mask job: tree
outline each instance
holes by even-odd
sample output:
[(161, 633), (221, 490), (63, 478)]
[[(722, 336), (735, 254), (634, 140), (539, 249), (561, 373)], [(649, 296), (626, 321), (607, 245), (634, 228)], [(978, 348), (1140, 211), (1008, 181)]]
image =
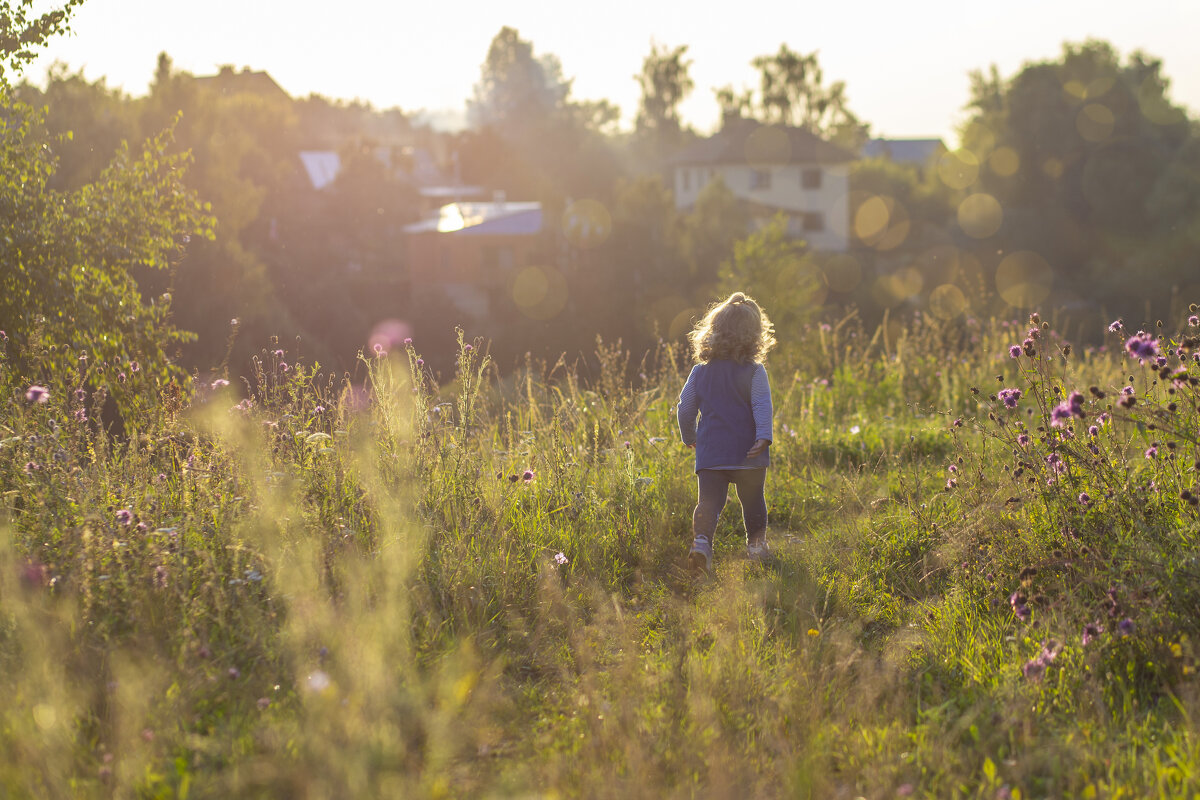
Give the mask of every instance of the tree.
[(684, 58), (688, 48), (685, 44), (672, 49), (652, 43), (650, 54), (644, 59), (641, 72), (634, 76), (641, 90), (636, 126), (637, 135), (649, 142), (649, 149), (658, 156), (679, 144), (683, 130), (678, 107), (694, 88), (694, 82), (690, 75), (691, 61)]
[(469, 117), (475, 126), (492, 126), (506, 133), (515, 133), (544, 120), (563, 107), (570, 92), (570, 82), (563, 79), (561, 63), (554, 54), (534, 58), (532, 43), (521, 39), (517, 30), (504, 26), (492, 41), (478, 81), (474, 89), (474, 97), (468, 104)]
[(978, 175), (968, 191), (992, 194), (1004, 209), (1004, 226), (987, 249), (1036, 250), (1051, 264), (1066, 295), (1139, 310), (1144, 302), (1162, 301), (1162, 287), (1153, 279), (1186, 280), (1178, 264), (1194, 264), (1200, 253), (1194, 215), (1200, 204), (1197, 133), (1185, 112), (1170, 100), (1161, 62), (1137, 51), (1123, 61), (1111, 44), (1093, 40), (1078, 44), (1066, 43), (1058, 59), (1027, 64), (1009, 80), (1002, 80), (996, 69), (971, 75), (971, 118), (963, 130), (963, 147), (979, 165)]
[(766, 123), (800, 126), (826, 139), (851, 148), (859, 148), (867, 139), (867, 127), (849, 110), (844, 81), (838, 81), (826, 86), (817, 53), (801, 54), (782, 44), (777, 54), (755, 57), (751, 63), (761, 74), (757, 99), (751, 89), (739, 94), (731, 86), (718, 89), (716, 95), (726, 117), (749, 113)]
[(71, 15), (85, 0), (65, 0), (61, 8), (43, 13), (39, 16), (31, 16), (32, 1), (28, 0), (0, 0), (0, 87), (8, 87), (10, 75), (20, 73), (24, 66), (36, 58), (37, 50), (52, 37), (67, 32)]
[(769, 312), (782, 341), (798, 339), (800, 325), (818, 313), (827, 293), (822, 274), (815, 255), (801, 242), (788, 236), (786, 215), (779, 214), (759, 230), (734, 244), (733, 257), (722, 265), (719, 276), (721, 293), (726, 295), (734, 291), (742, 291), (769, 303)]

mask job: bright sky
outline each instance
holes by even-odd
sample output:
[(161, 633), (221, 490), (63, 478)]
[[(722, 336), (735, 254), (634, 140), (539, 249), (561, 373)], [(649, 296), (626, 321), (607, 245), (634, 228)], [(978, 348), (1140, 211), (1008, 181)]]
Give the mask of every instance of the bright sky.
[(636, 112), (639, 91), (634, 78), (653, 40), (668, 46), (688, 44), (696, 90), (683, 106), (684, 118), (703, 132), (715, 128), (719, 113), (712, 89), (729, 83), (739, 88), (755, 84), (751, 58), (777, 51), (781, 42), (800, 52), (818, 50), (826, 81), (845, 80), (850, 108), (871, 125), (872, 134), (893, 137), (940, 136), (951, 143), (969, 93), (968, 71), (994, 64), (1008, 77), (1026, 61), (1056, 58), (1063, 40), (1106, 39), (1124, 55), (1139, 48), (1163, 60), (1175, 101), (1200, 112), (1200, 3), (1195, 0), (1013, 0), (991, 3), (968, 0), (861, 0), (854, 2), (795, 0), (595, 0), (590, 4), (557, 0), (459, 0), (455, 2), (374, 0), (88, 0), (76, 14), (72, 35), (55, 40), (25, 75), (40, 82), (49, 63), (57, 59), (133, 94), (145, 93), (159, 52), (166, 51), (181, 70), (211, 75), (221, 63), (268, 71), (287, 92), (298, 97), (314, 92), (337, 98), (361, 98), (381, 107), (398, 106), (407, 111), (462, 109), (477, 79), (490, 42), (504, 24), (516, 28), (537, 54), (554, 53), (574, 82), (574, 98), (611, 100), (620, 107), (627, 127)]

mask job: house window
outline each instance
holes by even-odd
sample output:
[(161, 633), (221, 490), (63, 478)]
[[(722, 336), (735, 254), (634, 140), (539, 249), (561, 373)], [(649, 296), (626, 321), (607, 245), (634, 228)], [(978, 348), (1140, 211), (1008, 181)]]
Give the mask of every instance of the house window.
[(756, 170), (751, 171), (750, 189), (755, 190), (766, 190), (771, 188), (771, 174), (769, 170)]
[(686, 193), (691, 191), (691, 170), (687, 168), (681, 169), (682, 181), (682, 191)]
[(818, 232), (825, 230), (824, 218), (823, 214), (819, 212), (810, 212), (802, 214), (802, 230), (808, 232)]
[(801, 180), (802, 188), (808, 190), (821, 188), (822, 182), (822, 173), (820, 169), (813, 168), (811, 169), (803, 169), (801, 173)]

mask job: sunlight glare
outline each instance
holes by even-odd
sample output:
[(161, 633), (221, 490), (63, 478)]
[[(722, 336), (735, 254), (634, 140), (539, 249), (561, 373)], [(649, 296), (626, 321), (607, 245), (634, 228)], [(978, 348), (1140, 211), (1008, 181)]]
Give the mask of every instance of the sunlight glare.
[(932, 315), (940, 319), (948, 320), (958, 317), (970, 306), (961, 288), (953, 284), (942, 284), (932, 291), (929, 298), (929, 310)]
[(1003, 177), (1009, 177), (1015, 174), (1019, 168), (1020, 158), (1016, 150), (1008, 146), (1003, 146), (993, 151), (988, 159), (988, 165), (994, 174)]

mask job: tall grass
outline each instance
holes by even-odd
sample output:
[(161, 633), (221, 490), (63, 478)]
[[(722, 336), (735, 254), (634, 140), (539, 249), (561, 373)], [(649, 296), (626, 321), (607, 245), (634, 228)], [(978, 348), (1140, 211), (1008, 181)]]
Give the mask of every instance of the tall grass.
[[(689, 452), (676, 442), (673, 404), (688, 365), (669, 345), (635, 364), (620, 348), (600, 343), (593, 370), (531, 363), (507, 375), (488, 360), (485, 343), (460, 338), (456, 373), (440, 384), (411, 345), (391, 353), (365, 353), (355, 374), (333, 380), (273, 343), (254, 361), (242, 385), (204, 384), (184, 407), (165, 394), (120, 438), (96, 423), (104, 399), (73, 394), (78, 375), (21, 376), (0, 360), (0, 480), (5, 504), (0, 530), (0, 793), (10, 796), (596, 797), (1181, 796), (1200, 790), (1196, 728), (1196, 460), (1200, 458), (1195, 327), (1155, 339), (1166, 364), (1125, 355), (1126, 331), (1105, 350), (1074, 351), (1041, 320), (890, 321), (868, 332), (853, 317), (810, 328), (770, 365), (777, 414), (768, 495), (775, 562), (762, 566), (741, 559), (738, 517), (727, 509), (718, 532), (715, 578), (701, 581), (683, 569), (695, 492)], [(32, 383), (49, 389), (47, 402), (26, 398)], [(1013, 409), (998, 392), (1022, 389)], [(1034, 328), (1033, 344), (1009, 357)]]

